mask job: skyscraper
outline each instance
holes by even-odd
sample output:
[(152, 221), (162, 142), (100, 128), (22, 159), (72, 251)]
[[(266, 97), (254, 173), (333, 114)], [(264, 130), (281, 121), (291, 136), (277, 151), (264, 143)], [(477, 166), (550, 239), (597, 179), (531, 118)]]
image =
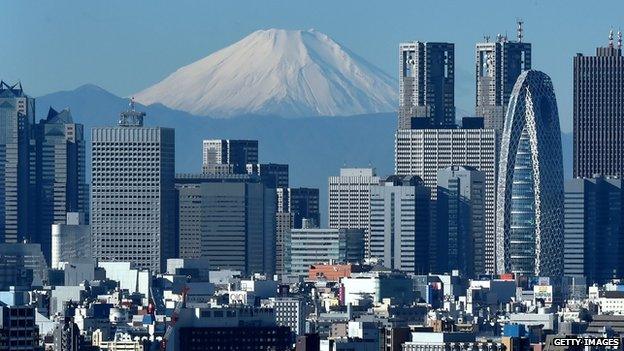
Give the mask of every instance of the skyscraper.
[(399, 112), (398, 129), (433, 128), (454, 126), (455, 122), (454, 87), (454, 43), (418, 42), (410, 43), (401, 43), (399, 47), (399, 85)]
[(40, 121), (35, 127), (35, 190), (32, 197), (34, 201), (31, 205), (34, 209), (33, 213), (38, 214), (31, 241), (40, 243), (45, 256), (50, 262), (51, 246), (51, 224), (66, 224), (66, 213), (71, 212), (78, 212), (86, 214), (88, 209), (88, 193), (85, 175), (85, 145), (83, 125), (74, 123), (70, 111), (66, 109), (59, 112), (50, 108), (46, 119)]
[(522, 22), (518, 22), (518, 41), (509, 41), (506, 36), (498, 35), (495, 42), (490, 42), (488, 37), (485, 43), (477, 43), (476, 48), (476, 104), (475, 109), (478, 116), (484, 117), (484, 127), (490, 129), (494, 129), (500, 133), (503, 129), (505, 113), (514, 84), (522, 71), (531, 69), (531, 44), (522, 42)]
[(430, 216), (430, 191), (418, 176), (390, 176), (379, 184), (371, 186), (370, 203), (370, 238), (369, 245), (366, 249), (367, 257), (381, 259), (384, 266), (410, 273), (425, 274), (429, 272), (428, 262), (429, 256), (428, 248)]
[[(496, 132), (492, 129), (424, 129), (420, 130), (398, 130), (396, 134), (395, 153), (395, 173), (399, 175), (416, 175), (422, 178), (426, 186), (431, 189), (432, 207), (434, 209), (437, 198), (437, 176), (438, 170), (454, 165), (464, 165), (474, 167), (485, 174), (485, 272), (475, 272), (478, 273), (493, 273), (495, 260), (494, 250), (495, 236), (495, 182), (497, 153), (496, 142)], [(436, 254), (436, 231), (432, 230), (429, 244), (431, 261), (429, 266), (432, 270), (437, 271), (435, 258)], [(432, 222), (435, 220), (435, 211), (432, 211)], [(431, 228), (435, 229), (435, 221)]]
[(624, 272), (624, 256), (622, 252), (622, 245), (624, 241), (622, 229), (622, 199), (623, 191), (621, 179), (613, 178), (598, 177), (596, 178), (578, 178), (567, 181), (564, 186), (565, 190), (564, 211), (565, 218), (564, 227), (564, 272), (566, 276), (584, 276), (589, 284), (605, 284), (613, 279), (622, 277)]
[(329, 177), (329, 228), (336, 228), (363, 229), (366, 237), (366, 245), (368, 245), (368, 234), (370, 214), (370, 189), (372, 185), (379, 185), (380, 177), (377, 176), (374, 168), (341, 168), (339, 176), (333, 176)]
[(578, 53), (574, 58), (573, 128), (574, 137), (573, 148), (573, 177), (592, 177), (596, 175), (623, 177), (624, 137), (624, 61), (621, 48), (622, 38), (619, 32), (617, 48), (613, 44), (613, 35), (611, 31), (608, 46), (596, 48), (596, 56), (584, 56)]
[(524, 275), (559, 276), (563, 273), (563, 175), (560, 128), (555, 95), (550, 77), (539, 71), (530, 70), (522, 73), (515, 84), (510, 101), (501, 142), (501, 151), (497, 186), (496, 227), (497, 249), (497, 273), (513, 273)]
[(219, 165), (231, 165), (233, 173), (240, 174), (247, 173), (246, 165), (250, 163), (258, 163), (258, 140), (240, 140), (218, 139), (212, 140), (203, 140), (203, 166), (204, 170), (210, 170), (214, 168), (223, 168)]
[(121, 113), (118, 127), (100, 127), (92, 129), (92, 164), (91, 223), (94, 247), (93, 254), (100, 261), (114, 261), (131, 262), (141, 269), (149, 269), (153, 272), (160, 272), (166, 268), (166, 259), (176, 255), (175, 227), (175, 212), (174, 129), (158, 127), (143, 127), (144, 113), (135, 111), (133, 101), (129, 109)]
[(245, 174), (215, 175), (197, 174), (179, 174), (176, 178), (176, 185), (178, 196), (178, 235), (181, 258), (208, 258), (211, 267), (241, 270), (244, 274), (263, 273), (270, 275), (275, 274), (275, 226), (276, 202), (275, 189), (267, 188), (258, 176)]
[(467, 277), (473, 277), (476, 272), (485, 273), (485, 174), (473, 167), (467, 166), (451, 166), (438, 171), (437, 184), (437, 237), (439, 241), (439, 251), (438, 258), (441, 262), (440, 267), (446, 265), (446, 273), (457, 269)]
[(25, 94), (20, 83), (11, 86), (0, 80), (0, 232), (0, 242), (17, 243), (30, 238), (35, 221), (28, 222), (29, 206), (34, 179), (31, 179), (31, 159), (34, 147), (32, 140), (32, 129), (34, 124), (35, 108), (35, 100)]
[(303, 220), (306, 219), (312, 222), (316, 225), (320, 225), (319, 196), (319, 189), (313, 188), (277, 188), (276, 239), (276, 249), (275, 253), (276, 271), (279, 275), (283, 273), (284, 238), (287, 232), (291, 229), (298, 229), (302, 228)]

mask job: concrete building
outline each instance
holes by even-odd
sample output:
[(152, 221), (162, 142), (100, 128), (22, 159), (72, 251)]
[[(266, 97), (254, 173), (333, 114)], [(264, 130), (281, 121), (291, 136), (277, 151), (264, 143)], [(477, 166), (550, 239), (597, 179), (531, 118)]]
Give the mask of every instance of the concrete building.
[[(437, 173), (441, 169), (455, 165), (471, 166), (485, 174), (485, 272), (494, 273), (495, 251), (495, 199), (497, 151), (496, 144), (496, 132), (491, 129), (465, 129), (458, 129), (398, 130), (396, 134), (395, 153), (395, 173), (399, 175), (416, 175), (422, 178), (426, 186), (432, 189), (431, 194), (433, 209), (437, 198)], [(435, 246), (435, 233), (433, 230), (430, 239), (430, 268), (435, 270), (437, 250)], [(436, 220), (433, 212), (432, 221)], [(435, 221), (431, 228), (435, 228)]]
[(620, 248), (623, 237), (621, 222), (622, 218), (622, 179), (597, 177), (595, 178), (578, 178), (567, 181), (564, 186), (565, 193), (564, 206), (564, 275), (569, 276), (585, 276), (589, 284), (597, 283), (603, 284), (620, 277), (624, 274), (624, 256)]
[(303, 299), (294, 297), (275, 297), (277, 298), (272, 298), (267, 301), (266, 306), (275, 309), (276, 323), (279, 326), (284, 326), (289, 327), (294, 334), (298, 336), (300, 335), (304, 335), (305, 331), (305, 325), (307, 313), (305, 301)]
[(365, 233), (365, 244), (368, 246), (370, 211), (370, 190), (371, 186), (379, 184), (380, 178), (377, 176), (374, 168), (341, 168), (339, 176), (335, 176), (329, 177), (329, 227), (339, 229), (345, 228), (352, 229), (362, 229)]
[(469, 166), (451, 166), (438, 171), (437, 184), (437, 219), (438, 257), (440, 261), (437, 266), (448, 272), (458, 270), (468, 277), (472, 277), (476, 274), (485, 274), (485, 173)]
[(410, 43), (401, 43), (399, 47), (399, 114), (398, 129), (434, 128), (441, 127), (450, 127), (455, 125), (454, 84), (454, 43), (424, 42), (412, 42)]
[(258, 140), (241, 140), (219, 139), (203, 140), (203, 166), (205, 170), (210, 170), (215, 165), (231, 165), (233, 174), (243, 174), (247, 173), (246, 164), (258, 164)]
[(13, 305), (6, 305), (0, 301), (0, 350), (10, 350), (31, 351), (38, 350), (38, 343), (39, 337), (37, 325), (35, 323), (35, 306), (24, 303)]
[(385, 298), (393, 299), (398, 304), (405, 304), (410, 305), (414, 300), (413, 282), (411, 278), (402, 273), (395, 273), (380, 271), (373, 271), (362, 273), (354, 273), (349, 277), (343, 278), (341, 281), (344, 286), (344, 304), (361, 305), (366, 305), (369, 303), (381, 303)]
[(66, 217), (65, 224), (53, 224), (51, 227), (51, 267), (59, 270), (63, 262), (76, 262), (93, 261), (92, 242), (91, 227), (86, 223), (84, 213), (72, 212), (67, 212)]
[(550, 77), (541, 72), (530, 70), (522, 73), (514, 87), (508, 110), (501, 142), (501, 151), (497, 187), (496, 227), (497, 249), (497, 273), (515, 273), (520, 275), (553, 276), (563, 275), (563, 172), (560, 128), (555, 95)]
[(322, 229), (304, 224), (303, 228), (299, 229), (291, 229), (286, 235), (284, 242), (284, 268), (285, 274), (301, 277), (307, 277), (311, 266), (319, 263), (330, 262), (347, 262), (356, 263), (360, 261), (364, 258), (364, 249), (363, 230), (359, 229)]
[(32, 242), (40, 243), (45, 257), (50, 262), (51, 250), (51, 225), (56, 224), (66, 224), (67, 212), (74, 212), (88, 213), (88, 190), (85, 175), (85, 138), (82, 124), (74, 123), (70, 112), (67, 108), (59, 112), (50, 108), (46, 119), (41, 120), (35, 127), (34, 133), (35, 147), (35, 188), (33, 196), (34, 201), (32, 205), (37, 216), (36, 224), (32, 233)]
[(597, 175), (623, 177), (623, 168), (624, 149), (620, 146), (624, 143), (624, 79), (624, 59), (621, 46), (622, 36), (618, 31), (618, 43), (614, 47), (613, 38), (613, 31), (609, 36), (609, 42), (607, 46), (597, 48), (595, 56), (576, 55), (573, 62), (574, 66), (573, 125), (574, 140), (573, 145), (573, 177), (593, 177)]
[(215, 349), (228, 350), (235, 349), (288, 351), (295, 341), (290, 328), (276, 325), (275, 309), (240, 306), (231, 306), (229, 307), (185, 308), (180, 310), (178, 321), (175, 325), (166, 346), (166, 351), (189, 350), (204, 348), (207, 344)]
[(370, 221), (369, 228), (370, 238), (366, 253), (367, 257), (381, 260), (382, 264), (386, 267), (403, 271), (407, 273), (416, 273), (423, 274), (428, 272), (428, 241), (430, 233), (430, 191), (418, 176), (391, 176), (379, 183), (370, 187)]
[(174, 148), (175, 150), (174, 129), (142, 126), (145, 113), (134, 110), (134, 101), (128, 110), (121, 113), (118, 127), (100, 127), (92, 129), (92, 161), (91, 226), (93, 238), (93, 256), (100, 261), (112, 261), (133, 262), (140, 268), (146, 268), (156, 273), (164, 270), (166, 259), (176, 255), (175, 226)]
[(289, 168), (288, 164), (275, 164), (271, 163), (267, 164), (259, 163), (250, 163), (246, 165), (246, 170), (248, 174), (253, 174), (259, 176), (264, 184), (269, 188), (275, 189), (278, 188), (288, 188), (289, 184)]
[(35, 117), (35, 100), (24, 93), (20, 82), (12, 86), (0, 80), (0, 142), (0, 179), (4, 180), (0, 184), (0, 243), (19, 243), (26, 239), (31, 239), (28, 234), (34, 231), (35, 221), (28, 221), (30, 210), (29, 206), (32, 201), (30, 191), (29, 178), (31, 174), (31, 156), (34, 146), (31, 135)]
[(178, 235), (181, 258), (207, 258), (214, 269), (228, 268), (242, 271), (246, 274), (263, 273), (270, 275), (275, 274), (275, 190), (267, 188), (257, 176), (243, 174), (222, 175), (196, 174), (178, 174), (175, 180), (178, 197)]
[(506, 111), (513, 87), (519, 75), (525, 70), (531, 69), (531, 44), (522, 41), (523, 37), (522, 22), (518, 22), (518, 40), (508, 40), (507, 36), (497, 35), (496, 40), (491, 42), (487, 36), (485, 42), (476, 44), (476, 100), (475, 107), (476, 115), (484, 118), (484, 128), (489, 129), (494, 129), (500, 134), (503, 130)]

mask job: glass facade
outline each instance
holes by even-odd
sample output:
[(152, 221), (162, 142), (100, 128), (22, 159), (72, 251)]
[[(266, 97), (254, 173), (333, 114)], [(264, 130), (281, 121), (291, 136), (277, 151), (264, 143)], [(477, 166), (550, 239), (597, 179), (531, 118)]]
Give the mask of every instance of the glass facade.
[(560, 130), (556, 99), (550, 78), (542, 72), (530, 70), (522, 73), (515, 84), (508, 108), (502, 135), (497, 186), (496, 225), (496, 264), (498, 273), (515, 273), (521, 275), (550, 276), (560, 276), (563, 272), (563, 173)]

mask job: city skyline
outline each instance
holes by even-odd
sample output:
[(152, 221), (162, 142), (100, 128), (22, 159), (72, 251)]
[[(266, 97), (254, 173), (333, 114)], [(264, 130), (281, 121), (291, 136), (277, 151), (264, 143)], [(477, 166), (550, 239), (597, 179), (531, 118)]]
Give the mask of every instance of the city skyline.
[[(624, 73), (621, 29), (612, 29), (594, 52), (561, 40), (544, 47), (544, 41), (566, 26), (567, 7), (553, 14), (553, 3), (511, 4), (504, 15), (469, 3), (398, 3), (405, 10), (388, 17), (387, 6), (341, 2), (330, 8), (277, 2), (231, 8), (229, 3), (182, 3), (184, 20), (177, 19), (179, 6), (157, 1), (144, 8), (133, 2), (117, 13), (115, 0), (110, 7), (72, 5), (61, 0), (57, 7), (20, 5), (11, 9), (24, 12), (24, 32), (8, 36), (10, 45), (0, 52), (0, 85), (0, 349), (32, 351), (90, 351), (113, 350), (159, 351), (256, 349), (280, 351), (535, 351), (574, 345), (610, 345), (600, 350), (623, 349), (624, 337)], [(93, 84), (36, 97), (25, 83), (35, 77), (34, 91), (79, 79), (112, 81), (128, 90), (119, 97)], [(187, 60), (198, 37), (221, 46), (199, 60), (168, 66), (169, 62)], [(11, 45), (37, 51), (40, 37), (55, 45), (39, 65)], [(46, 19), (64, 9), (57, 26), (41, 36), (28, 23), (43, 14)], [(513, 30), (472, 39), (475, 30), (504, 23), (514, 13)], [(561, 127), (569, 108), (573, 108), (573, 133), (564, 133)], [(289, 24), (325, 23), (320, 29), (278, 29)], [(234, 43), (229, 38), (267, 21), (270, 28), (253, 30)], [(202, 12), (225, 10), (213, 24)], [(67, 49), (82, 37), (84, 53)], [(166, 10), (165, 25), (155, 26), (152, 20)], [(5, 59), (5, 51), (20, 59), (16, 67)], [(326, 20), (349, 10), (337, 25)], [(391, 55), (394, 74), (385, 73)], [(393, 47), (375, 51), (380, 41)], [(358, 39), (367, 38), (368, 48), (357, 44)], [(557, 55), (574, 64), (570, 70)], [(75, 26), (84, 32), (62, 32)], [(96, 46), (102, 51), (91, 60)]]

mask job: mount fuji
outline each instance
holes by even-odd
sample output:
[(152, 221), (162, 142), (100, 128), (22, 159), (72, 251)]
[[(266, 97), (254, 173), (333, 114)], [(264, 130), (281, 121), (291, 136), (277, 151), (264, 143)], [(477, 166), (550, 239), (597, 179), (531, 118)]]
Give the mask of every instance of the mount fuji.
[(167, 107), (199, 115), (219, 118), (243, 115), (269, 115), (286, 117), (341, 116), (395, 111), (397, 103), (397, 83), (395, 79), (324, 34), (315, 30), (293, 30), (269, 29), (255, 31), (243, 39), (200, 60), (180, 68), (158, 83), (134, 95), (136, 100), (144, 105), (159, 103)]

